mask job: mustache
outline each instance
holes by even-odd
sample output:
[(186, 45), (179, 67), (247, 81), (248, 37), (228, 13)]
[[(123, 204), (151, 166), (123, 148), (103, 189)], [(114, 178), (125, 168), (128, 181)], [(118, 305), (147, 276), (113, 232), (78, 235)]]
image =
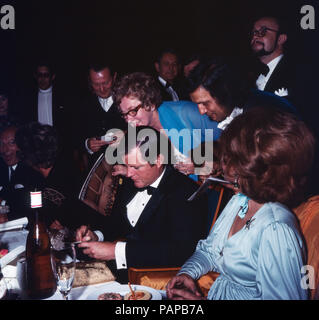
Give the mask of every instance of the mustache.
[(264, 45), (264, 43), (258, 40), (256, 40), (252, 42), (253, 46), (255, 44), (259, 44)]

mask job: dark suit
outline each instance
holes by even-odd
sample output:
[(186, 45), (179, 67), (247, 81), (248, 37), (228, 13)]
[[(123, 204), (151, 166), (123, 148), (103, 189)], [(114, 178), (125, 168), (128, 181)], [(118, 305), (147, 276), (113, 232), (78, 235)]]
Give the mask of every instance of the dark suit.
[[(177, 94), (180, 101), (181, 100), (189, 100), (188, 94), (186, 93), (186, 89), (184, 88), (182, 80), (176, 79), (172, 85), (172, 87)], [(164, 101), (173, 101), (173, 99), (170, 93), (168, 92), (166, 87), (159, 81), (158, 77), (157, 75), (156, 79), (158, 83), (158, 86), (160, 90), (163, 102)]]
[(10, 182), (9, 179), (9, 170), (7, 165), (0, 158), (0, 186), (3, 188), (0, 192), (0, 198), (6, 200), (10, 207), (10, 212), (7, 219), (12, 220), (17, 219), (29, 215), (30, 201), (30, 191), (34, 191), (41, 183), (43, 178), (40, 174), (31, 168), (27, 166), (22, 163), (19, 163), (13, 173), (12, 171)]
[(272, 73), (265, 86), (264, 91), (274, 93), (282, 89), (287, 89), (289, 95), (283, 97), (290, 101), (294, 104), (295, 84), (296, 76), (294, 72), (295, 69), (286, 56), (283, 56)]
[(128, 179), (123, 186), (114, 204), (112, 214), (106, 221), (102, 230), (106, 241), (113, 241), (120, 238), (127, 239), (126, 251), (127, 267), (180, 267), (194, 251), (197, 243), (201, 239), (206, 237), (208, 210), (207, 198), (204, 196), (188, 203), (187, 199), (199, 186), (190, 179), (169, 166), (167, 166), (163, 177), (158, 187), (147, 204), (134, 228), (128, 221), (126, 205), (132, 200), (138, 190), (134, 186), (132, 181)]
[[(111, 129), (116, 129), (127, 130), (127, 123), (121, 116), (116, 105), (114, 103), (106, 113), (101, 105), (97, 96), (91, 94), (87, 97), (84, 100), (79, 111), (80, 115), (80, 119), (78, 122), (78, 129), (73, 132), (77, 135), (73, 137), (76, 142), (77, 148), (86, 154), (85, 143), (86, 139), (96, 137), (100, 137), (106, 134), (107, 131)], [(101, 153), (105, 152), (106, 147), (101, 148), (99, 152), (95, 152), (92, 156), (89, 157), (89, 168), (94, 164)]]
[(82, 138), (82, 143), (84, 146), (84, 143), (87, 138), (98, 137), (105, 135), (106, 131), (113, 128), (126, 129), (127, 125), (125, 121), (121, 116), (118, 110), (116, 105), (114, 103), (106, 113), (100, 103), (97, 96), (89, 95), (85, 100), (82, 106), (81, 112), (82, 132), (80, 133)]
[[(75, 121), (71, 121), (72, 117), (71, 111), (72, 113), (70, 102), (68, 102), (66, 96), (62, 91), (58, 89), (53, 84), (52, 91), (52, 114), (53, 126), (56, 130), (58, 137), (58, 144), (61, 151), (65, 156), (70, 156), (72, 148), (71, 141), (72, 143), (71, 136), (74, 129), (72, 126)], [(23, 123), (38, 121), (38, 99), (39, 89), (37, 88), (31, 92), (27, 98), (26, 97), (26, 102), (21, 104), (25, 106), (20, 111), (20, 116), (23, 120)]]

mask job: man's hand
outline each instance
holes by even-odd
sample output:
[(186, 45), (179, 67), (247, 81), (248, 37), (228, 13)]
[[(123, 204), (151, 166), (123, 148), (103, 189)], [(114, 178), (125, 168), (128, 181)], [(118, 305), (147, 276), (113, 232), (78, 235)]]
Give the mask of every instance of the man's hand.
[(77, 229), (76, 234), (76, 241), (97, 241), (98, 239), (97, 235), (86, 226), (81, 226), (81, 227)]
[(116, 243), (106, 242), (83, 242), (78, 245), (79, 248), (84, 248), (83, 253), (88, 255), (90, 257), (99, 260), (107, 260), (105, 261), (114, 260), (115, 258), (115, 247)]
[(198, 289), (196, 283), (189, 275), (185, 274), (181, 274), (172, 278), (167, 285), (166, 289), (168, 298), (174, 300), (200, 300), (204, 299), (203, 295), (202, 294)]
[(107, 142), (102, 140), (99, 140), (95, 138), (90, 138), (89, 140), (88, 138), (87, 144), (88, 148), (93, 152), (97, 152), (98, 151), (104, 146), (110, 143)]
[(193, 163), (191, 162), (179, 162), (174, 165), (175, 169), (186, 175), (194, 174), (195, 167)]
[(127, 172), (127, 167), (123, 165), (114, 165), (113, 168), (112, 172), (112, 176), (117, 176), (119, 175), (126, 176)]

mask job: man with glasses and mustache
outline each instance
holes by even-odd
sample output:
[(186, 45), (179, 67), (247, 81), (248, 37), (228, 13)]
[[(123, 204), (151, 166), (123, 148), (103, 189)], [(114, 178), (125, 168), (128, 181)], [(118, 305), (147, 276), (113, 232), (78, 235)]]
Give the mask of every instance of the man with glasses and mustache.
[(255, 21), (251, 34), (251, 40), (250, 45), (253, 53), (264, 66), (264, 69), (257, 79), (256, 85), (259, 90), (269, 91), (287, 99), (291, 98), (292, 89), (294, 77), (291, 73), (294, 68), (289, 67), (286, 55), (284, 55), (284, 46), (287, 42), (288, 36), (283, 24), (278, 18), (270, 16), (264, 16)]

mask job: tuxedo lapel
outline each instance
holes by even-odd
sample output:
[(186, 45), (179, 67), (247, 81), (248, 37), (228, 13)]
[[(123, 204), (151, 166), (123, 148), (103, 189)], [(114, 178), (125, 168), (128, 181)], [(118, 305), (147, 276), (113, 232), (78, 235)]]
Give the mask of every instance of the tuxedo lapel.
[(285, 57), (283, 57), (279, 62), (278, 64), (271, 75), (265, 87), (264, 91), (274, 92), (280, 89), (285, 88), (287, 89), (287, 81), (289, 81), (289, 77), (286, 66)]

